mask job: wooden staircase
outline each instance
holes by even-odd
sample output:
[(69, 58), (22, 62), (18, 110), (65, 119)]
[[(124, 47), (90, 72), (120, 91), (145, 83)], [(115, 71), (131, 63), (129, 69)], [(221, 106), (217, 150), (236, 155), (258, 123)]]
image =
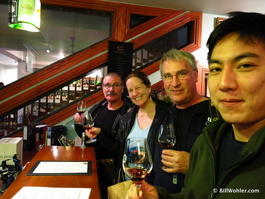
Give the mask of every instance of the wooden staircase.
[[(113, 11), (113, 24), (112, 37), (106, 40), (89, 47), (77, 53), (65, 58), (60, 61), (50, 65), (35, 73), (33, 73), (7, 86), (0, 90), (0, 115), (2, 116), (18, 109), (63, 85), (65, 85), (75, 79), (79, 78), (84, 74), (97, 69), (108, 62), (108, 41), (112, 41), (129, 42), (134, 43), (133, 48), (135, 51), (143, 46), (184, 25), (188, 23), (192, 23), (192, 28), (190, 38), (190, 43), (181, 49), (191, 52), (200, 48), (201, 29), (202, 21), (202, 13), (153, 8), (148, 8), (139, 6), (99, 1), (88, 1), (83, 0), (75, 1), (57, 0), (53, 1), (43, 0), (42, 3), (57, 5), (79, 7), (109, 11)], [(76, 111), (76, 101), (64, 108), (47, 115), (40, 121), (49, 125), (55, 125), (64, 120), (74, 115)], [(130, 20), (130, 14), (134, 14), (155, 16), (156, 17), (142, 24), (131, 29), (129, 28)], [(91, 106), (103, 98), (102, 92), (98, 91), (90, 94), (82, 100), (87, 102), (87, 106)], [(149, 75), (159, 70), (159, 60), (140, 68), (144, 72)], [(141, 63), (148, 62), (147, 58), (152, 59), (156, 55), (146, 53), (149, 54), (139, 59)], [(162, 84), (159, 82), (151, 87), (156, 90), (162, 89)], [(15, 136), (19, 135), (16, 132)]]

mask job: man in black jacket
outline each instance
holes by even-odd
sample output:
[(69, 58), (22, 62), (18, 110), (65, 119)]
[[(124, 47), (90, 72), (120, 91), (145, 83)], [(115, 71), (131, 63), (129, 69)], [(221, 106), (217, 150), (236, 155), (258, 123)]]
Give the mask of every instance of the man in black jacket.
[[(124, 86), (123, 82), (121, 78), (118, 74), (114, 73), (108, 73), (104, 78), (102, 82), (102, 89), (105, 99), (100, 102), (96, 104), (88, 111), (92, 116), (94, 120), (94, 126), (102, 128), (104, 133), (110, 134), (115, 137), (118, 130), (120, 117), (127, 112), (127, 111), (131, 106), (131, 102), (129, 98), (123, 96)], [(107, 198), (107, 187), (113, 185), (116, 171), (115, 166), (117, 160), (102, 147), (102, 143), (95, 141), (97, 142), (87, 145), (95, 147), (99, 180), (101, 192), (101, 198), (103, 199)], [(85, 129), (80, 124), (75, 124), (75, 129), (79, 137), (82, 137), (82, 132), (85, 132)], [(75, 121), (79, 121), (81, 118), (77, 112), (74, 117)]]
[[(174, 146), (169, 149), (164, 149), (158, 144), (157, 137), (154, 141), (156, 144), (156, 151), (153, 159), (154, 163), (153, 171), (154, 175), (153, 181), (148, 177), (147, 182), (156, 186), (160, 186), (166, 188), (171, 193), (176, 193), (180, 192), (184, 184), (184, 180), (189, 164), (190, 150), (198, 136), (202, 133), (202, 129), (205, 127), (210, 116), (210, 99), (201, 95), (197, 91), (196, 83), (198, 80), (198, 73), (196, 59), (191, 53), (175, 49), (171, 49), (162, 56), (160, 64), (160, 70), (166, 93), (171, 100), (173, 104), (168, 115), (169, 118), (165, 118), (165, 123), (167, 123), (171, 120), (174, 126), (176, 137), (176, 142)], [(160, 165), (166, 165), (162, 167), (162, 169)]]

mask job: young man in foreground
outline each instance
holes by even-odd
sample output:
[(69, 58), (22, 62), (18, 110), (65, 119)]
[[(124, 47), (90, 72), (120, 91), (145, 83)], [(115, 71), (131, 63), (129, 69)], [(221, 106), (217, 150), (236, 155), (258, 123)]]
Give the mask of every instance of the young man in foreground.
[(196, 199), (213, 198), (224, 199), (231, 198), (235, 199), (254, 198), (265, 198), (265, 126), (265, 34), (265, 16), (257, 13), (243, 13), (230, 13), (231, 17), (220, 24), (211, 34), (207, 42), (209, 49), (208, 59), (209, 63), (209, 71), (208, 84), (212, 102), (221, 114), (223, 119), (206, 127), (202, 135), (197, 139), (191, 152), (190, 166), (185, 181), (185, 186), (180, 194), (170, 194), (164, 189), (152, 186), (143, 181), (141, 190), (137, 190), (133, 184), (127, 194), (127, 199), (136, 198), (152, 199), (153, 198), (189, 198)]

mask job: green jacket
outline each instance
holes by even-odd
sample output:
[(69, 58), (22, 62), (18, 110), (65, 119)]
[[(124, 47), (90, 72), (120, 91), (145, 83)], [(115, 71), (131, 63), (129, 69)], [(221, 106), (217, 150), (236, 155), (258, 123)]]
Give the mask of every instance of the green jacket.
[(255, 133), (244, 147), (241, 153), (239, 160), (227, 170), (223, 178), (217, 181), (216, 178), (217, 174), (216, 167), (216, 155), (218, 151), (221, 139), (225, 133), (232, 129), (232, 125), (220, 120), (213, 123), (204, 128), (203, 133), (196, 141), (191, 152), (190, 166), (185, 181), (185, 186), (180, 194), (171, 195), (167, 194), (165, 190), (158, 188), (159, 190), (160, 198), (167, 199), (173, 198), (177, 199), (179, 198), (184, 199), (205, 199), (209, 198), (213, 199), (245, 199), (250, 198), (261, 199), (265, 199), (265, 127), (262, 128)]

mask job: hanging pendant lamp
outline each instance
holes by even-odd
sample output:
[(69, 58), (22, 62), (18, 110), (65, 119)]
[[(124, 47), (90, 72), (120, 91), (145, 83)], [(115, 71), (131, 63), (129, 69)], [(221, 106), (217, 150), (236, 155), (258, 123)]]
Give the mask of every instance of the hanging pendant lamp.
[(40, 0), (9, 0), (8, 5), (9, 10), (8, 11), (8, 26), (12, 28), (24, 30), (33, 32), (37, 32), (40, 31), (40, 23), (41, 5)]

